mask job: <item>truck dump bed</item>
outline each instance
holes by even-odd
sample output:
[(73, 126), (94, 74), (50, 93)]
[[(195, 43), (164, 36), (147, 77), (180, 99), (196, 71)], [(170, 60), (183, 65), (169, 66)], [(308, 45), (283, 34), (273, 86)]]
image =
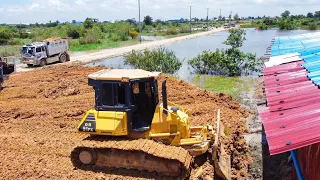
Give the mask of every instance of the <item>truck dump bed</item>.
[(68, 50), (68, 41), (67, 39), (59, 38), (48, 38), (50, 39), (46, 39), (42, 41), (45, 42), (47, 46), (47, 50), (49, 58), (50, 57), (56, 55), (63, 52), (67, 52)]

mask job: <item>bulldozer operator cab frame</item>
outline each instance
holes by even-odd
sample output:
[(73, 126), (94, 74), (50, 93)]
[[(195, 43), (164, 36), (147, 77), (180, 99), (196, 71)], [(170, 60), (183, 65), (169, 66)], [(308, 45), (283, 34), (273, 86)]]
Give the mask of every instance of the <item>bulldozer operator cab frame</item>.
[(123, 112), (127, 113), (128, 121), (129, 131), (133, 131), (144, 132), (149, 130), (151, 126), (155, 110), (159, 102), (158, 90), (158, 86), (157, 81), (152, 77), (149, 78), (133, 79), (126, 81), (100, 80), (94, 80), (89, 78), (89, 85), (93, 86), (95, 93), (95, 109), (98, 111), (106, 111)]

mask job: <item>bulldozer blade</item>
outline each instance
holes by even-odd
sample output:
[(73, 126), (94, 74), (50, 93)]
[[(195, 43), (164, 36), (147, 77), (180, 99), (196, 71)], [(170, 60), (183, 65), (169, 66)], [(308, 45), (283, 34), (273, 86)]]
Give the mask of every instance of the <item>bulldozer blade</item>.
[(231, 160), (230, 155), (228, 155), (225, 151), (223, 144), (222, 144), (219, 142), (221, 137), (225, 136), (224, 131), (224, 126), (222, 122), (220, 120), (220, 109), (218, 109), (217, 116), (217, 132), (213, 146), (213, 157), (215, 172), (218, 176), (224, 179), (229, 180), (231, 179)]
[(231, 179), (231, 162), (230, 155), (227, 154), (224, 149), (221, 145), (218, 151), (216, 151), (217, 155), (217, 158), (215, 159), (214, 160), (215, 173), (220, 177), (224, 179), (229, 180)]

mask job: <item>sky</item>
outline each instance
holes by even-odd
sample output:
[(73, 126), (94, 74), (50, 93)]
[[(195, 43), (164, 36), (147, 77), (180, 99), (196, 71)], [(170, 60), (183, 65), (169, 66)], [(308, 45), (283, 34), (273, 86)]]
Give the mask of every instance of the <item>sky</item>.
[[(0, 0), (0, 23), (15, 24), (21, 23), (26, 24), (38, 22), (42, 23), (59, 20), (61, 22), (71, 22), (72, 20), (83, 21), (88, 17), (93, 18), (97, 18), (101, 21), (120, 20), (132, 18), (138, 19), (138, 0)], [(149, 15), (155, 19), (160, 19), (164, 20), (180, 18), (189, 18), (189, 6), (192, 6), (192, 17), (205, 18), (207, 13), (206, 8), (209, 8), (209, 18), (218, 17), (221, 9), (222, 16), (229, 16), (231, 10), (233, 14), (238, 13), (240, 17), (257, 16), (274, 16), (279, 15), (287, 9), (293, 14), (306, 14), (310, 12), (320, 11), (320, 0), (141, 0), (141, 17)]]

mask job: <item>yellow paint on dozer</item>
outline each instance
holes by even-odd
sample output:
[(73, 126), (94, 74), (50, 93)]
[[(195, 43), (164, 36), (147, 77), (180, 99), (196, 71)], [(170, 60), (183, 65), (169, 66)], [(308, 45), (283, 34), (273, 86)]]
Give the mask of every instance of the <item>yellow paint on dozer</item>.
[[(74, 156), (79, 156), (81, 151), (87, 151), (92, 154), (96, 154), (91, 157), (94, 167), (103, 167), (103, 161), (107, 159), (106, 166), (110, 166), (116, 168), (125, 168), (152, 171), (164, 174), (170, 176), (182, 176), (182, 172), (187, 174), (191, 161), (183, 159), (179, 162), (175, 161), (177, 166), (181, 168), (168, 170), (157, 170), (150, 165), (152, 161), (166, 164), (173, 159), (177, 159), (175, 153), (166, 157), (158, 157), (160, 149), (152, 151), (143, 148), (146, 144), (140, 145), (137, 151), (134, 144), (139, 141), (130, 139), (151, 139), (147, 142), (162, 142), (171, 146), (161, 145), (161, 150), (170, 153), (168, 149), (172, 150), (172, 147), (181, 147), (192, 156), (197, 156), (206, 153), (211, 146), (212, 148), (213, 158), (216, 174), (224, 179), (230, 179), (231, 169), (230, 156), (226, 154), (224, 148), (220, 142), (220, 137), (224, 135), (224, 128), (220, 118), (220, 109), (218, 111), (216, 124), (208, 126), (199, 126), (193, 127), (189, 125), (188, 116), (182, 108), (175, 112), (165, 109), (161, 105), (156, 108), (150, 131), (142, 133), (132, 133), (128, 131), (127, 116), (125, 112), (117, 112), (89, 110), (79, 125), (78, 129), (85, 123), (95, 120), (95, 132), (90, 131), (90, 127), (86, 133), (93, 135), (106, 135), (98, 138), (94, 138), (89, 141), (83, 141), (83, 144), (77, 148)], [(146, 161), (145, 157), (149, 157), (150, 162), (148, 167), (139, 164), (141, 160)], [(114, 165), (108, 160), (126, 156), (128, 161), (121, 161), (113, 160)], [(110, 141), (108, 136), (125, 136), (124, 139), (113, 139)], [(76, 166), (81, 160), (73, 160)], [(135, 157), (139, 157), (138, 159), (139, 163), (135, 162)], [(160, 148), (159, 143), (153, 145)], [(185, 160), (190, 163), (185, 164)], [(182, 151), (182, 149), (174, 151)], [(91, 160), (89, 165), (92, 165)], [(168, 114), (164, 113), (166, 110)], [(93, 124), (86, 124), (91, 126)], [(131, 162), (129, 164), (125, 162)], [(125, 152), (129, 150), (130, 152)]]

